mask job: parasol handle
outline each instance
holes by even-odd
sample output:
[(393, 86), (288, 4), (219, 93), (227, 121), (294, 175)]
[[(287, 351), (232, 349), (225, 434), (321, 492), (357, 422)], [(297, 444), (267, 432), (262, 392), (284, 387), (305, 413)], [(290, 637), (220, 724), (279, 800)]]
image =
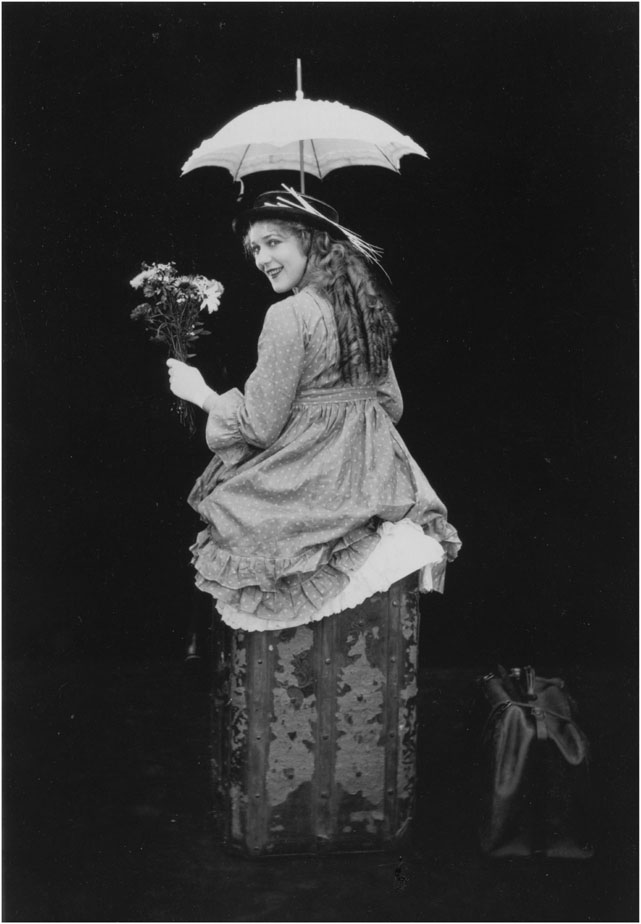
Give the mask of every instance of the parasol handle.
[[(296, 94), (296, 100), (302, 100), (304, 97), (302, 86), (302, 62), (300, 58), (296, 58), (297, 85)], [(299, 145), (300, 171), (300, 191), (303, 195), (305, 192), (304, 167), (304, 141), (300, 140)]]

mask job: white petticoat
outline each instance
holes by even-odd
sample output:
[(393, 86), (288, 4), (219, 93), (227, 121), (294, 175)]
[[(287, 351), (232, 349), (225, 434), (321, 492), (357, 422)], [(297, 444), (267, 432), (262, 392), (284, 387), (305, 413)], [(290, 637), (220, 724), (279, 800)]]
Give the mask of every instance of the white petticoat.
[[(419, 525), (407, 518), (394, 523), (384, 521), (378, 529), (381, 540), (363, 565), (351, 575), (350, 581), (343, 591), (327, 602), (314, 616), (313, 620), (303, 617), (298, 620), (267, 619), (254, 617), (222, 602), (217, 603), (217, 609), (225, 623), (234, 629), (246, 631), (265, 631), (291, 628), (332, 615), (357, 606), (375, 593), (386, 591), (393, 583), (410, 574), (419, 571), (419, 591), (424, 592), (442, 589), (439, 585), (442, 580), (442, 564), (446, 554), (437, 540), (425, 534)], [(437, 577), (435, 570), (441, 573)]]

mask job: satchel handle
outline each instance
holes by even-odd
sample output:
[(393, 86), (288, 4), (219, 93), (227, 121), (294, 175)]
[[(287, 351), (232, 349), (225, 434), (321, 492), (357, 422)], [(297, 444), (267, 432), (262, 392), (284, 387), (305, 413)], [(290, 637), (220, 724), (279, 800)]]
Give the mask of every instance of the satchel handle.
[(585, 742), (581, 732), (573, 719), (551, 710), (546, 710), (532, 703), (526, 703), (508, 699), (496, 704), (492, 709), (484, 726), (482, 738), (485, 739), (489, 731), (490, 724), (511, 706), (517, 706), (532, 711), (537, 723), (537, 736), (540, 736), (540, 725), (543, 718), (548, 715), (556, 718), (570, 725), (577, 748), (577, 756), (571, 755), (558, 739), (553, 739), (570, 764), (579, 765), (585, 756)]
[(517, 706), (531, 710), (537, 710), (544, 714), (553, 716), (565, 722), (571, 723), (576, 726), (576, 724), (572, 718), (548, 709), (544, 709), (532, 703), (526, 703), (508, 699), (496, 704), (492, 709), (485, 724), (484, 735), (488, 727), (495, 717), (499, 710), (503, 711), (511, 706)]
[(525, 697), (529, 702), (538, 698), (535, 692), (535, 672), (533, 666), (527, 666), (522, 669), (525, 675), (526, 685), (526, 693)]

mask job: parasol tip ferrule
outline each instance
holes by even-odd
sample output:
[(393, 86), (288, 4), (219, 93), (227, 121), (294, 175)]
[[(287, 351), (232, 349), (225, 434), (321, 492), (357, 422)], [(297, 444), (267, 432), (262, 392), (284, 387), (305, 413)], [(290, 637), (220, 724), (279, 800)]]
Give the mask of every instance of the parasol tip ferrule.
[(302, 100), (304, 97), (302, 86), (302, 61), (299, 57), (296, 60), (297, 83), (297, 87), (295, 95), (296, 100)]

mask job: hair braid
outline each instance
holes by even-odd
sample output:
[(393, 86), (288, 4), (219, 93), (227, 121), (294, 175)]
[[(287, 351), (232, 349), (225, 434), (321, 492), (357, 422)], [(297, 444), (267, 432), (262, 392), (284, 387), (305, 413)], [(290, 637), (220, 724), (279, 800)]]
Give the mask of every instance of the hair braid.
[(325, 293), (333, 307), (339, 340), (341, 376), (352, 385), (363, 378), (365, 373), (374, 378), (379, 378), (385, 374), (397, 328), (392, 312), (391, 299), (385, 296), (381, 287), (370, 268), (362, 257), (348, 242), (333, 240), (328, 233), (315, 231), (312, 238), (310, 252), (310, 264), (304, 281), (313, 284)]

